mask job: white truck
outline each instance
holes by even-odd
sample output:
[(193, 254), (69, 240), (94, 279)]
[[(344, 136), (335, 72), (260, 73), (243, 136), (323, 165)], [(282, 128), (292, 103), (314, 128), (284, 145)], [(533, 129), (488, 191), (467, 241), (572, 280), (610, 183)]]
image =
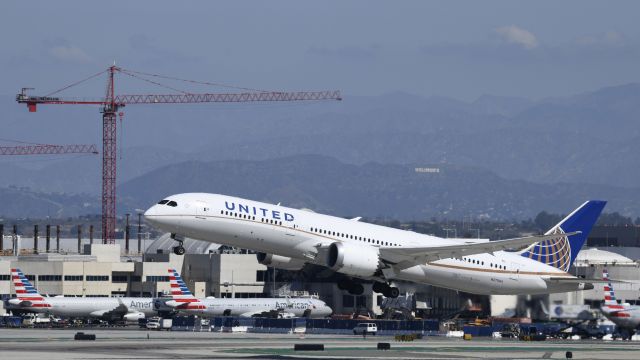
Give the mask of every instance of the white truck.
[(353, 332), (354, 336), (359, 334), (367, 336), (368, 334), (372, 335), (376, 335), (377, 331), (377, 325), (374, 323), (358, 323), (355, 328), (354, 326)]

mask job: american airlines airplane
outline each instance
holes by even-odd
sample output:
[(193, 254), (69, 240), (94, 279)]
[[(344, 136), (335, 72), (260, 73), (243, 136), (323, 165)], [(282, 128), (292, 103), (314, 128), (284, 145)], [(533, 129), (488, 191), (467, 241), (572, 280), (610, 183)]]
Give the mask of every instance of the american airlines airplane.
[[(258, 262), (278, 268), (298, 270), (306, 263), (324, 266), (344, 275), (345, 280), (338, 283), (339, 287), (353, 294), (363, 293), (362, 279), (374, 281), (373, 290), (389, 297), (398, 297), (399, 291), (396, 284), (402, 281), (433, 285), (478, 294), (541, 294), (573, 291), (593, 288), (593, 283), (602, 280), (575, 278), (568, 271), (605, 205), (606, 201), (586, 201), (544, 235), (504, 240), (479, 242), (468, 239), (448, 239), (360, 222), (360, 218), (346, 219), (229, 196), (204, 193), (184, 193), (165, 198), (145, 212), (146, 221), (170, 234), (180, 244), (173, 249), (176, 254), (184, 254), (182, 242), (186, 237), (259, 251)], [(507, 251), (523, 247), (524, 251)]]
[(204, 316), (230, 316), (249, 317), (277, 311), (280, 315), (289, 314), (296, 317), (322, 318), (332, 314), (332, 309), (321, 300), (310, 298), (254, 298), (250, 299), (240, 298), (215, 298), (197, 299), (189, 290), (178, 272), (174, 269), (169, 269), (169, 275), (171, 290), (171, 297), (167, 299), (161, 298), (156, 299), (154, 305), (156, 310), (162, 312), (168, 308), (181, 313)]
[(74, 297), (42, 297), (20, 269), (11, 269), (12, 279), (16, 293), (16, 298), (7, 299), (5, 308), (28, 312), (41, 313), (68, 318), (78, 317), (87, 318), (91, 317), (111, 321), (123, 320), (130, 322), (135, 322), (146, 317), (156, 316), (152, 298), (133, 298), (127, 297), (119, 298), (97, 297), (86, 298)]
[(604, 303), (601, 307), (601, 310), (604, 315), (615, 324), (623, 338), (623, 340), (629, 339), (630, 340), (640, 326), (640, 306), (632, 306), (627, 303), (619, 304), (616, 299), (611, 281), (610, 281), (606, 267), (603, 271), (603, 280), (607, 282), (604, 285)]

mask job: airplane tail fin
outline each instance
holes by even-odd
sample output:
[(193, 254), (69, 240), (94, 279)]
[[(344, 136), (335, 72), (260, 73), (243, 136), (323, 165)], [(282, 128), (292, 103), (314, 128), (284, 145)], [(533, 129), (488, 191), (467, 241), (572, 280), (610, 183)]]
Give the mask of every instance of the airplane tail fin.
[(40, 295), (36, 288), (31, 283), (21, 270), (13, 267), (11, 270), (12, 279), (19, 304), (23, 306), (37, 308), (47, 308), (52, 306), (47, 303), (44, 297)]
[(609, 280), (608, 270), (605, 267), (603, 270), (603, 280), (607, 281), (604, 286), (604, 305), (607, 306), (616, 306), (618, 305), (611, 282)]
[[(606, 204), (606, 201), (591, 200), (586, 202), (572, 212), (556, 225), (546, 232), (545, 235), (558, 234), (558, 238), (544, 241), (533, 244), (523, 251), (521, 255), (555, 267), (564, 271), (568, 271), (584, 244), (592, 228)], [(564, 233), (581, 232), (571, 236), (564, 236)]]
[(173, 307), (187, 309), (204, 309), (205, 307), (200, 300), (198, 300), (188, 288), (186, 284), (176, 269), (171, 268), (168, 270), (171, 290), (171, 300), (165, 303)]

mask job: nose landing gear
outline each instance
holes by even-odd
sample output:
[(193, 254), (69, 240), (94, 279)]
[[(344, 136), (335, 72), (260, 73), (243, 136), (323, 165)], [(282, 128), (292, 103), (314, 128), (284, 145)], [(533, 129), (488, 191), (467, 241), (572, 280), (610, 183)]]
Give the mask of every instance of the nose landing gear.
[(173, 249), (174, 254), (179, 255), (184, 255), (186, 251), (183, 245), (184, 239), (184, 238), (172, 232), (171, 237), (171, 238), (178, 242), (178, 245), (174, 246)]

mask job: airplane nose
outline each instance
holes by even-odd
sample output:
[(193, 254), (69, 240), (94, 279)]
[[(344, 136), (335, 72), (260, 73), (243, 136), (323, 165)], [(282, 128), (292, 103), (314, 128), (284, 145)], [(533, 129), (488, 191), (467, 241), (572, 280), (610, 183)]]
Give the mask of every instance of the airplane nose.
[(158, 220), (159, 210), (157, 205), (155, 205), (151, 207), (144, 213), (145, 220), (149, 223), (153, 225), (158, 225)]
[(157, 205), (155, 205), (146, 210), (144, 214), (145, 218), (152, 216), (157, 214)]

